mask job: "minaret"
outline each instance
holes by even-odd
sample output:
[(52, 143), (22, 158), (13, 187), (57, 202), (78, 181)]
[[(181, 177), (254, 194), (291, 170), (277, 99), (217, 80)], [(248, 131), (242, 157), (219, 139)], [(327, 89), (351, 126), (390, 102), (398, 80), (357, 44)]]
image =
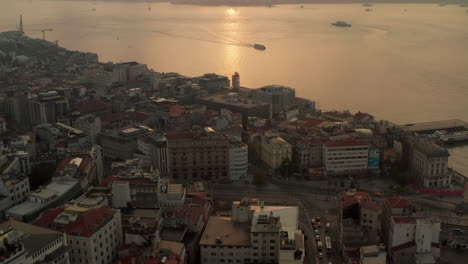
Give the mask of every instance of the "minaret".
[(19, 31), (24, 34), (23, 26), (22, 15), (20, 15), (20, 16)]

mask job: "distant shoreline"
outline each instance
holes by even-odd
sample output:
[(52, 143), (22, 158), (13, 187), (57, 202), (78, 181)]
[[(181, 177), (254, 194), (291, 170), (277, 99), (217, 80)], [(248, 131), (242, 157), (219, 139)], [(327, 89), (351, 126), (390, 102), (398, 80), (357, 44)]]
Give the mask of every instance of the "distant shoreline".
[(92, 2), (126, 2), (149, 3), (168, 3), (176, 5), (185, 5), (208, 6), (269, 6), (273, 7), (276, 5), (290, 5), (313, 4), (363, 4), (367, 3), (374, 4), (433, 4), (440, 5), (438, 4), (451, 5), (464, 5), (468, 6), (468, 0), (395, 0), (372, 0), (368, 1), (364, 0), (96, 0), (92, 1), (88, 0), (54, 0), (57, 1), (69, 1)]

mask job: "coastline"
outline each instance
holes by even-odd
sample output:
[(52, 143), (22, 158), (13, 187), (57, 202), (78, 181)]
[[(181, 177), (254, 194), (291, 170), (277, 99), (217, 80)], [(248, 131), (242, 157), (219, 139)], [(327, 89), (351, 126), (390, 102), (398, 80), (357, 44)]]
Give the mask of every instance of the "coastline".
[[(290, 0), (292, 1), (284, 0), (134, 0), (130, 1), (126, 0), (97, 0), (92, 3), (105, 2), (116, 2), (151, 3), (169, 3), (175, 5), (211, 6), (230, 6), (243, 7), (241, 6), (250, 7), (273, 7), (276, 5), (290, 5), (313, 4), (363, 4), (367, 3), (374, 4), (433, 4), (437, 5), (441, 4), (446, 5), (468, 5), (468, 0), (407, 0), (409, 1), (401, 0), (374, 0), (370, 1), (362, 0), (329, 0), (331, 1), (323, 0)], [(68, 1), (89, 2), (88, 0), (53, 0), (56, 1)]]

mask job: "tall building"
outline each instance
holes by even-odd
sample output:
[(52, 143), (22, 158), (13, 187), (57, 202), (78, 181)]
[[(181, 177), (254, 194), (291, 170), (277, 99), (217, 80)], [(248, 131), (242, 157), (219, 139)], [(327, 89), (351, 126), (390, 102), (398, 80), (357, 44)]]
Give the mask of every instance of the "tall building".
[(199, 179), (212, 180), (225, 180), (229, 179), (229, 139), (223, 134), (215, 131), (208, 127), (198, 131), (192, 131), (170, 132), (166, 133), (168, 154), (169, 173), (173, 178), (183, 180)]
[(369, 147), (367, 142), (356, 140), (343, 140), (339, 141), (328, 141), (324, 143), (323, 161), (328, 175), (353, 174), (366, 174), (368, 167), (368, 157)]
[(271, 85), (256, 89), (252, 91), (252, 97), (253, 99), (268, 103), (272, 106), (272, 112), (274, 116), (286, 110), (295, 105), (295, 90), (291, 88), (285, 86), (277, 85)]
[(292, 147), (289, 143), (279, 136), (279, 134), (275, 132), (266, 132), (261, 138), (261, 157), (262, 161), (269, 165), (270, 168), (276, 169), (286, 160), (292, 161)]
[(240, 76), (236, 71), (235, 73), (232, 77), (232, 89), (237, 92), (239, 91), (240, 87)]
[(298, 208), (287, 206), (264, 206), (262, 201), (259, 205), (251, 204), (249, 200), (246, 199), (234, 202), (232, 206), (232, 217), (211, 216), (200, 240), (201, 264), (230, 263), (303, 263), (304, 259), (304, 237), (301, 230), (298, 229)]
[(213, 92), (221, 90), (223, 88), (229, 88), (229, 81), (228, 77), (219, 75), (213, 73), (209, 73), (196, 78), (201, 88), (205, 89), (209, 92)]
[(0, 238), (0, 255), (2, 263), (11, 264), (32, 264), (36, 263), (53, 264), (69, 264), (69, 248), (67, 245), (66, 237), (63, 233), (21, 222), (10, 219), (7, 221), (0, 225), (0, 230), (2, 230), (2, 234)]
[(230, 161), (229, 165), (230, 171), (230, 180), (236, 180), (243, 179), (247, 176), (248, 170), (248, 149), (247, 145), (239, 141), (231, 140), (229, 144), (229, 157)]
[(146, 131), (141, 128), (135, 128), (127, 128), (119, 131), (111, 130), (105, 130), (100, 138), (101, 142), (103, 156), (108, 159), (115, 160), (125, 160), (133, 158), (134, 153), (138, 150), (138, 144), (137, 140), (141, 137), (146, 135)]
[(89, 145), (93, 145), (96, 144), (98, 135), (101, 133), (102, 125), (101, 119), (99, 117), (92, 115), (86, 115), (77, 119), (74, 126), (78, 129), (84, 132), (86, 136), (86, 140)]
[(450, 186), (451, 181), (451, 175), (448, 170), (448, 159), (450, 155), (447, 150), (431, 142), (420, 141), (415, 143), (411, 163), (411, 170), (416, 177), (418, 184), (426, 188), (437, 188)]
[(112, 264), (117, 257), (117, 248), (123, 244), (122, 225), (120, 210), (114, 210), (105, 206), (98, 208), (88, 208), (69, 206), (71, 207), (61, 207), (48, 210), (32, 224), (67, 234), (66, 235), (68, 244), (71, 248), (69, 252), (71, 264), (81, 264), (85, 263), (92, 264)]
[(169, 158), (168, 141), (166, 137), (162, 134), (154, 134), (149, 138), (150, 150), (149, 148), (150, 156), (150, 162), (154, 168), (159, 170), (162, 177), (169, 176)]

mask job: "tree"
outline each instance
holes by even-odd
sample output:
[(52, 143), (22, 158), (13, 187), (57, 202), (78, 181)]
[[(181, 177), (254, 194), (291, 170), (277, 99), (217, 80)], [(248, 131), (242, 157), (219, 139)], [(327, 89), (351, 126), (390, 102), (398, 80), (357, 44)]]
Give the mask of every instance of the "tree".
[(258, 171), (254, 174), (253, 183), (257, 186), (263, 186), (266, 182), (266, 174), (264, 172)]
[(298, 173), (299, 171), (299, 165), (296, 159), (292, 161), (288, 159), (285, 159), (279, 167), (278, 169), (282, 176), (285, 177), (289, 177), (295, 173)]
[(56, 165), (46, 162), (42, 162), (32, 168), (32, 171), (30, 176), (29, 177), (30, 185), (32, 190), (36, 190), (39, 186), (44, 185), (50, 181), (56, 169)]

